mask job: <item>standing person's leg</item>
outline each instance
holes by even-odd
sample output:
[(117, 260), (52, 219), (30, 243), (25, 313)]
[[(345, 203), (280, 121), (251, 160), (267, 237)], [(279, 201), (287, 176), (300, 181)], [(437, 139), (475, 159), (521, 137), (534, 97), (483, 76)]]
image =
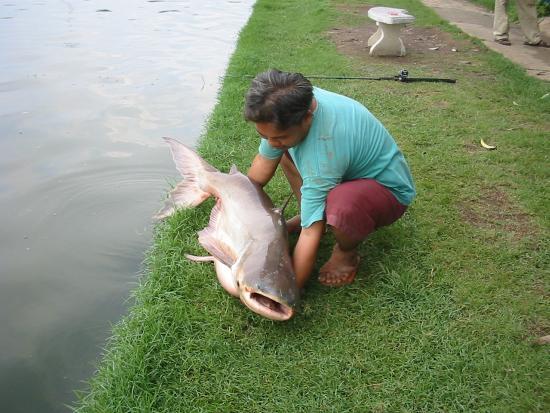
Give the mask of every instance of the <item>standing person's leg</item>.
[(493, 34), (495, 41), (498, 43), (506, 45), (510, 45), (509, 36), (509, 23), (507, 14), (506, 9), (507, 0), (495, 0)]
[(327, 224), (331, 227), (336, 241), (331, 257), (321, 268), (319, 272), (319, 281), (323, 284), (330, 286), (339, 286), (351, 283), (355, 277), (359, 262), (357, 247), (368, 235), (380, 227), (390, 225), (403, 215), (407, 207), (399, 203), (391, 191), (373, 179), (360, 179), (352, 181), (345, 182), (332, 189), (327, 198), (326, 215)]
[(520, 25), (525, 38), (525, 43), (532, 45), (537, 45), (542, 41), (537, 19), (536, 0), (516, 0)]

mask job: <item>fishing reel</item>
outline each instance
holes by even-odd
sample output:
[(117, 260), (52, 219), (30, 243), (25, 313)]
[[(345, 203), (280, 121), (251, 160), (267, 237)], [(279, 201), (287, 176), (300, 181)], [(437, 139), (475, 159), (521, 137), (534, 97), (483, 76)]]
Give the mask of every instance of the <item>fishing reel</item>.
[(398, 74), (399, 75), (395, 76), (395, 80), (402, 82), (407, 82), (407, 81), (409, 74), (408, 70), (406, 69), (401, 69)]
[(456, 83), (456, 79), (434, 78), (414, 78), (409, 77), (409, 73), (407, 69), (401, 69), (398, 74), (391, 78), (378, 78), (381, 80), (387, 80), (392, 79), (396, 81), (407, 83), (416, 82), (437, 82), (452, 83)]

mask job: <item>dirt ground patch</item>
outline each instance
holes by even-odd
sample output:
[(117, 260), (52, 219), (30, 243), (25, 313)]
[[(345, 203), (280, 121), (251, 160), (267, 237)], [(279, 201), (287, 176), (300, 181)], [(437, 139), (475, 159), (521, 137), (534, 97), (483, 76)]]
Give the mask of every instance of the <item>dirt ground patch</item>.
[[(547, 340), (550, 333), (550, 322), (546, 319), (542, 319), (538, 319), (532, 320), (527, 324), (526, 334), (523, 338), (528, 340), (535, 344), (541, 345), (546, 343), (546, 345), (550, 344)], [(540, 339), (546, 336), (546, 340), (542, 340)]]
[(459, 203), (460, 212), (464, 221), (473, 226), (482, 229), (511, 234), (514, 240), (518, 240), (538, 232), (537, 228), (532, 220), (531, 215), (525, 212), (516, 204), (511, 200), (507, 193), (498, 188), (486, 188), (481, 190), (477, 198)]
[(402, 31), (401, 37), (406, 47), (407, 55), (400, 57), (382, 57), (369, 55), (368, 38), (377, 31), (376, 23), (367, 17), (367, 12), (373, 6), (367, 5), (359, 5), (352, 7), (348, 6), (339, 8), (345, 13), (363, 16), (367, 18), (365, 23), (356, 27), (333, 27), (327, 33), (329, 37), (335, 44), (340, 53), (357, 58), (369, 64), (384, 63), (392, 63), (399, 64), (409, 69), (411, 76), (415, 76), (409, 68), (416, 66), (430, 71), (435, 75), (445, 75), (445, 69), (459, 65), (476, 65), (471, 53), (477, 53), (481, 51), (467, 40), (454, 39), (451, 34), (433, 27), (418, 27), (413, 24), (406, 26)]

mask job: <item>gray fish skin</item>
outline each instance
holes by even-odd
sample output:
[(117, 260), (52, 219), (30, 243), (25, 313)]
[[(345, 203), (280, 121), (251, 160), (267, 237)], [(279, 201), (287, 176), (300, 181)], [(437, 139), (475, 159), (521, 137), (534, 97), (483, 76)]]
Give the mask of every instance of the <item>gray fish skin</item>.
[(284, 219), (280, 210), (274, 208), (273, 203), (261, 187), (240, 172), (233, 166), (229, 174), (222, 173), (203, 160), (196, 152), (172, 138), (164, 138), (170, 147), (176, 167), (184, 178), (171, 192), (165, 206), (154, 218), (161, 219), (173, 214), (178, 208), (186, 208), (197, 206), (210, 196), (214, 196), (218, 200), (211, 213), (209, 225), (199, 233), (199, 243), (212, 255), (207, 257), (186, 256), (193, 261), (214, 261), (217, 275), (222, 286), (231, 294), (239, 297), (244, 304), (253, 311), (267, 318), (279, 321), (288, 320), (294, 315), (299, 295), (289, 253), (287, 235)]

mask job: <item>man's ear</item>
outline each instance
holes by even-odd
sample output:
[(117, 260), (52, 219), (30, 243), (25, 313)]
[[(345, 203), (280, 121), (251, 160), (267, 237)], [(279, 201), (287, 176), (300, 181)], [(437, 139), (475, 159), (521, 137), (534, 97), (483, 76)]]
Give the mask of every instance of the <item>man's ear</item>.
[(312, 117), (316, 108), (317, 108), (317, 103), (315, 99), (316, 98), (313, 98), (309, 108), (307, 112), (307, 115)]
[(311, 124), (311, 123), (313, 119), (313, 111), (314, 110), (310, 109), (306, 112), (306, 114), (303, 120), (303, 123), (308, 125)]

